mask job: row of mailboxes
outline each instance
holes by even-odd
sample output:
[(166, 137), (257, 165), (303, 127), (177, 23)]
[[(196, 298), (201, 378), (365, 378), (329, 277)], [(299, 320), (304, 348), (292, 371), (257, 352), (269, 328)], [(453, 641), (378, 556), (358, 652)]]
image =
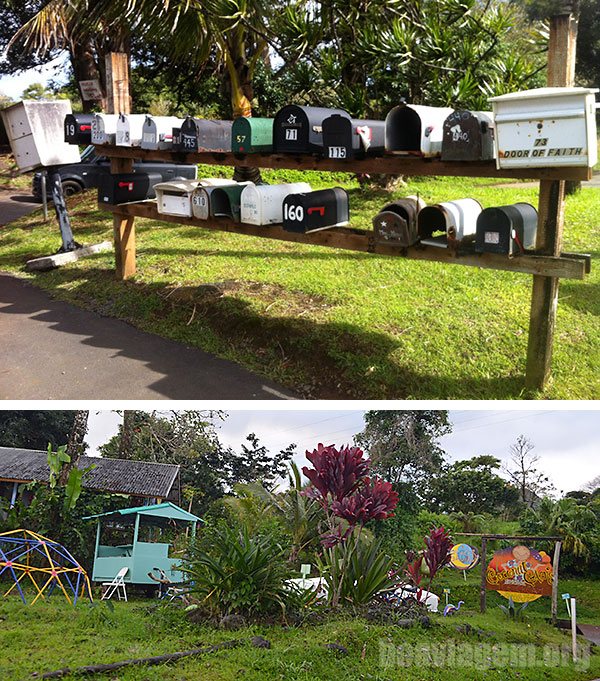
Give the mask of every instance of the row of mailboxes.
[(101, 176), (98, 195), (99, 202), (107, 204), (114, 205), (132, 202), (138, 202), (155, 198), (155, 186), (162, 181), (162, 177), (160, 173), (132, 172), (134, 173), (106, 174)]
[(375, 238), (378, 243), (406, 248), (419, 242), (425, 245), (450, 248), (457, 248), (469, 243), (474, 244), (475, 252), (488, 252), (512, 255), (535, 247), (538, 217), (536, 208), (526, 203), (483, 209), (477, 200), (467, 198), (427, 206), (417, 197), (408, 197), (386, 205), (373, 219)]

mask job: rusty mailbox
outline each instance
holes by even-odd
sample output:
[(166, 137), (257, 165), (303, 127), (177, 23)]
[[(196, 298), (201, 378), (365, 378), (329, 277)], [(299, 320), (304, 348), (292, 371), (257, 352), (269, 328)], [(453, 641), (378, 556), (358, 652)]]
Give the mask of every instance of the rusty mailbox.
[(487, 208), (483, 210), (477, 219), (475, 248), (476, 252), (484, 252), (499, 253), (511, 255), (522, 253), (526, 250), (535, 248), (538, 218), (537, 210), (529, 203), (517, 203), (512, 205)]
[(434, 107), (402, 103), (391, 110), (386, 117), (386, 150), (393, 153), (411, 155), (418, 155), (428, 157), (439, 156), (441, 152), (444, 122), (454, 110), (450, 108)]
[(64, 123), (64, 139), (66, 143), (78, 145), (87, 145), (91, 144), (91, 137), (93, 114), (76, 113), (78, 114), (69, 113), (65, 116)]
[(418, 227), (418, 213), (425, 207), (425, 203), (418, 197), (410, 196), (387, 204), (373, 219), (373, 226), (376, 242), (381, 244), (392, 245), (406, 248), (414, 244), (419, 240)]
[(133, 202), (138, 202), (155, 198), (155, 193), (154, 186), (162, 181), (162, 177), (160, 173), (155, 173), (133, 172), (135, 173), (103, 174), (100, 182), (98, 198), (100, 203), (114, 205)]
[(283, 230), (299, 233), (308, 233), (333, 227), (347, 225), (349, 221), (349, 201), (347, 192), (341, 188), (332, 188), (302, 193), (290, 194), (283, 201)]
[(494, 158), (494, 137), (493, 114), (489, 112), (473, 112), (465, 110), (455, 110), (444, 120), (442, 145), (441, 154), (442, 160), (453, 161), (471, 161), (490, 160)]
[(423, 244), (441, 247), (456, 248), (465, 243), (475, 241), (477, 219), (482, 209), (478, 201), (470, 198), (465, 198), (424, 207), (418, 214), (418, 229), (420, 240)]
[(278, 111), (275, 117), (273, 127), (273, 143), (274, 151), (280, 153), (323, 153), (323, 143), (322, 124), (324, 119), (333, 114), (347, 115), (343, 110), (294, 105), (287, 105)]
[(334, 159), (359, 158), (367, 156), (373, 156), (382, 155), (385, 150), (385, 121), (351, 119), (349, 115), (336, 113), (324, 119), (322, 123), (323, 145), (323, 153), (327, 158)]

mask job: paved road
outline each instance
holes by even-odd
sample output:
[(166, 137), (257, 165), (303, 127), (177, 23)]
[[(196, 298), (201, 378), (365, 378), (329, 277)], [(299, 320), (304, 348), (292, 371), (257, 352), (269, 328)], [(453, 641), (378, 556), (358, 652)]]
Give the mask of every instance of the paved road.
[(231, 362), (219, 359), (206, 353), (138, 330), (119, 320), (107, 318), (51, 298), (48, 294), (12, 276), (0, 273), (0, 399), (290, 399), (295, 396), (286, 389), (269, 382)]
[(37, 208), (41, 208), (41, 203), (34, 201), (32, 196), (23, 193), (18, 190), (2, 188), (0, 186), (0, 227), (6, 225), (14, 220), (31, 212)]

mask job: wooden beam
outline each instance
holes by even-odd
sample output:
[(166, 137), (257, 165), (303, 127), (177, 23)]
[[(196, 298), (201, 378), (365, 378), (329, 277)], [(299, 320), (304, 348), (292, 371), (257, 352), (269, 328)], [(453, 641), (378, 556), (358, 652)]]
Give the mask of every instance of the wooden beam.
[[(113, 216), (113, 234), (115, 258), (116, 279), (124, 280), (129, 278), (135, 274), (136, 270), (136, 242), (134, 217), (128, 213), (119, 210), (120, 206), (117, 206)], [(133, 168), (133, 160), (125, 158), (111, 158), (111, 174), (132, 172)]]
[(471, 536), (483, 538), (490, 540), (512, 540), (535, 541), (554, 541), (563, 539), (559, 536), (531, 536), (517, 535), (495, 534), (469, 533), (454, 532), (451, 534), (458, 536)]
[(560, 179), (589, 180), (592, 176), (592, 170), (584, 167), (503, 169), (497, 169), (494, 161), (468, 162), (449, 162), (436, 158), (425, 158), (387, 154), (381, 157), (358, 159), (346, 162), (309, 155), (279, 154), (261, 154), (239, 155), (231, 153), (202, 152), (194, 153), (177, 152), (166, 150), (144, 150), (140, 148), (120, 147), (109, 145), (96, 145), (97, 153), (108, 157), (133, 158), (141, 160), (168, 161), (182, 163), (253, 167), (357, 173), (370, 173), (421, 176), (452, 176), (501, 178), (520, 180)]
[[(357, 251), (362, 252), (420, 260), (531, 274), (553, 275), (571, 279), (584, 279), (588, 262), (585, 256), (547, 257), (534, 255), (520, 256), (512, 258), (499, 254), (456, 253), (444, 248), (417, 246), (407, 249), (403, 249), (386, 244), (375, 243), (373, 231), (348, 228), (335, 228), (304, 234), (285, 231), (280, 225), (258, 226), (239, 223), (223, 218), (204, 220), (159, 214), (154, 200), (137, 203), (122, 204), (117, 206), (99, 205), (101, 209), (113, 211), (120, 220), (125, 220), (126, 216), (139, 217), (177, 224), (185, 224), (204, 229), (223, 231), (264, 238)], [(135, 272), (135, 252), (133, 266)], [(124, 252), (123, 244), (120, 251)]]
[(131, 110), (131, 102), (129, 90), (129, 56), (125, 53), (120, 53), (112, 52), (107, 54), (105, 58), (106, 78), (107, 104), (108, 113), (121, 113), (128, 114)]
[(480, 598), (480, 612), (485, 614), (486, 608), (486, 596), (487, 592), (486, 587), (487, 558), (487, 537), (482, 538), (480, 562), (481, 566)]
[[(531, 390), (543, 390), (550, 376), (559, 286), (559, 278), (555, 276), (549, 277), (534, 275), (531, 301), (529, 333), (526, 369), (526, 387)], [(565, 182), (561, 180), (541, 180), (540, 185), (536, 250), (545, 255), (555, 256), (560, 254), (564, 224)], [(571, 86), (574, 80), (577, 28), (577, 19), (570, 13), (551, 17), (547, 80), (549, 86)]]
[(56, 254), (49, 256), (43, 256), (29, 260), (26, 264), (26, 271), (45, 271), (59, 267), (70, 262), (74, 262), (84, 257), (112, 249), (113, 245), (109, 241), (105, 241), (98, 244), (80, 247), (75, 250)]

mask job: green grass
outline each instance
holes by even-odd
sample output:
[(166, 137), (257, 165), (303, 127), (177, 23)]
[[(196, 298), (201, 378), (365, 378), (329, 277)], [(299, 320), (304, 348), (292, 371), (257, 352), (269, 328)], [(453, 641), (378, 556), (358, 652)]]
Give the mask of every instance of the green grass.
[[(600, 275), (596, 266), (600, 247), (600, 191), (589, 187), (567, 200), (564, 250), (593, 254), (592, 273), (583, 281), (565, 281), (561, 283), (551, 384), (542, 394), (527, 395), (523, 389), (532, 278), (528, 275), (385, 257), (229, 234), (153, 221), (137, 220), (138, 273), (130, 282), (115, 281), (113, 254), (100, 254), (49, 273), (24, 275), (23, 266), (28, 257), (54, 252), (60, 243), (56, 223), (43, 224), (39, 212), (0, 231), (0, 268), (19, 274), (57, 297), (109, 316), (124, 319), (137, 327), (228, 358), (292, 388), (306, 398), (518, 399), (529, 396), (546, 399), (597, 399), (600, 395)], [(351, 175), (289, 171), (265, 171), (267, 181), (309, 180), (314, 188), (342, 185), (351, 193), (352, 226), (369, 228), (374, 214), (391, 198), (418, 192), (428, 203), (474, 195), (485, 207), (522, 201), (537, 202), (537, 184), (514, 188), (488, 179), (412, 178), (407, 186), (391, 194), (379, 189), (361, 189)], [(111, 217), (96, 209), (94, 192), (71, 201), (71, 213), (76, 239), (89, 244), (112, 237)], [(197, 293), (199, 284), (225, 282), (225, 295), (217, 299)], [(226, 175), (229, 169), (202, 167), (199, 175)]]
[[(569, 635), (547, 624), (549, 599), (542, 599), (533, 605), (523, 621), (511, 623), (495, 605), (493, 593), (486, 615), (477, 613), (477, 575), (469, 575), (467, 586), (461, 589), (458, 575), (447, 573), (452, 599), (460, 597), (468, 602), (453, 618), (433, 614), (431, 628), (400, 629), (396, 627), (377, 625), (349, 615), (329, 619), (321, 623), (292, 628), (277, 626), (251, 626), (233, 633), (190, 623), (176, 606), (156, 610), (147, 600), (116, 604), (113, 613), (102, 605), (94, 608), (82, 603), (74, 609), (55, 597), (49, 602), (24, 607), (18, 599), (0, 600), (0, 676), (11, 681), (28, 678), (34, 671), (45, 672), (60, 668), (105, 663), (202, 647), (230, 639), (243, 639), (244, 643), (238, 648), (186, 659), (176, 664), (125, 669), (102, 676), (88, 677), (125, 681), (210, 679), (216, 681), (247, 679), (254, 681), (336, 679), (452, 681), (558, 680), (583, 681), (600, 676), (600, 655), (593, 653), (582, 666), (530, 667), (499, 660), (498, 656), (515, 644), (528, 645), (539, 661), (545, 647), (569, 647)], [(433, 666), (429, 663), (404, 667), (384, 666), (385, 661), (398, 661), (398, 646), (424, 655), (424, 649), (451, 643), (461, 648), (460, 661), (475, 655), (484, 659), (477, 667)], [(600, 597), (597, 583), (580, 581), (559, 584), (579, 597), (578, 608), (582, 621), (599, 621)], [(249, 636), (262, 635), (272, 643), (271, 649), (255, 649), (248, 644)], [(334, 642), (344, 645), (350, 654), (342, 656), (325, 648), (324, 644)], [(482, 631), (467, 633), (456, 628), (466, 624)], [(442, 581), (435, 590), (441, 594)]]

